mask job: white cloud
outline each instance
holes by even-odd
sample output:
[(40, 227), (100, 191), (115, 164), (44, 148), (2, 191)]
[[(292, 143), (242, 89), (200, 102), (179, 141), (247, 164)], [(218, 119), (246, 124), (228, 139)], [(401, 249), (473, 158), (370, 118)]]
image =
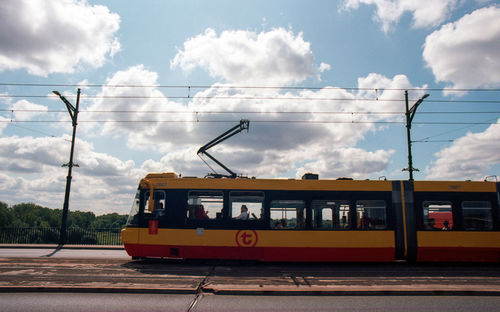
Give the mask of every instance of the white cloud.
[(327, 71), (331, 70), (331, 65), (330, 65), (326, 63), (322, 62), (320, 65), (319, 70), (321, 73)]
[[(107, 80), (106, 85), (98, 95), (106, 98), (96, 100), (89, 108), (89, 110), (98, 110), (115, 111), (111, 113), (100, 113), (100, 118), (111, 121), (103, 125), (100, 129), (102, 135), (109, 135), (113, 136), (124, 135), (128, 136), (128, 146), (135, 149), (147, 149), (153, 146), (163, 148), (170, 143), (185, 139), (181, 134), (192, 127), (191, 123), (183, 124), (182, 120), (192, 120), (193, 116), (189, 114), (182, 114), (182, 112), (187, 111), (187, 107), (181, 103), (169, 101), (159, 88), (141, 88), (107, 87), (113, 85), (142, 85), (153, 86), (157, 85), (158, 73), (147, 70), (141, 64), (115, 73)], [(127, 99), (126, 96), (141, 97)], [(170, 112), (181, 112), (176, 114)], [(111, 97), (119, 97), (114, 99)]]
[(498, 144), (500, 140), (500, 126), (497, 124), (493, 124), (483, 132), (477, 133), (467, 133), (467, 135), (454, 141), (452, 145), (445, 148), (436, 154), (437, 160), (433, 162), (426, 170), (429, 179), (464, 179), (464, 177), (471, 179), (479, 179), (489, 174), (488, 170), (495, 165), (500, 163), (500, 148)]
[(46, 76), (51, 73), (71, 73), (79, 66), (85, 64), (95, 67), (101, 67), (108, 57), (112, 57), (121, 47), (115, 34), (119, 30), (120, 18), (116, 13), (111, 13), (107, 7), (100, 5), (89, 5), (86, 1), (68, 0), (64, 1), (54, 0), (1, 0), (0, 5), (0, 57), (0, 71), (6, 70), (25, 69), (31, 74), (35, 75)]
[[(401, 74), (396, 75), (392, 78), (388, 78), (383, 75), (375, 73), (371, 73), (365, 77), (358, 78), (358, 87), (362, 90), (358, 92), (360, 97), (375, 97), (380, 100), (372, 104), (377, 108), (365, 106), (365, 110), (370, 111), (397, 112), (402, 111), (404, 107), (401, 104), (404, 99), (404, 93), (400, 90), (408, 89), (408, 95), (410, 99), (419, 98), (424, 94), (428, 86), (417, 87), (412, 85), (407, 76)], [(401, 99), (401, 103), (397, 101)]]
[(376, 0), (346, 0), (343, 5), (343, 8), (347, 10), (352, 9), (358, 9), (360, 4), (375, 5), (377, 9), (374, 19), (382, 24), (382, 28), (384, 32), (388, 32), (397, 24), (404, 13), (409, 12), (413, 14), (413, 25), (415, 28), (434, 27), (439, 25), (447, 19), (451, 12), (456, 6), (457, 0)]
[[(161, 158), (144, 162), (140, 168), (145, 171), (173, 171), (187, 175), (202, 175), (209, 170), (196, 155), (198, 148), (236, 124), (241, 119), (250, 119), (250, 133), (244, 132), (213, 148), (211, 153), (235, 172), (262, 177), (286, 176), (309, 163), (317, 164), (323, 177), (351, 176), (366, 177), (379, 174), (388, 163), (393, 151), (366, 151), (355, 147), (364, 137), (368, 131), (378, 131), (375, 121), (394, 120), (395, 114), (353, 114), (349, 112), (398, 112), (402, 110), (403, 92), (384, 89), (414, 88), (415, 96), (423, 92), (411, 84), (406, 76), (398, 75), (391, 78), (373, 73), (359, 79), (359, 87), (372, 90), (354, 91), (327, 87), (317, 90), (299, 90), (285, 91), (277, 89), (266, 89), (264, 98), (254, 99), (262, 96), (262, 90), (228, 88), (221, 83), (192, 94), (190, 100), (180, 103), (163, 97), (162, 90), (154, 87), (144, 89), (103, 87), (101, 94), (114, 96), (135, 95), (155, 97), (142, 99), (97, 100), (89, 109), (94, 110), (135, 111), (130, 113), (117, 112), (106, 114), (105, 120), (127, 120), (138, 121), (131, 123), (109, 123), (99, 126), (102, 135), (120, 135), (126, 139), (130, 148), (164, 154)], [(157, 74), (139, 65), (116, 73), (108, 79), (107, 84), (157, 85)], [(379, 101), (366, 101), (363, 99), (373, 99), (378, 95)], [(326, 169), (330, 163), (338, 169)], [(345, 100), (324, 101), (328, 98)], [(349, 166), (339, 166), (344, 161)], [(219, 114), (203, 112), (227, 112)], [(285, 114), (275, 112), (290, 112)]]
[(319, 67), (315, 65), (314, 57), (309, 42), (304, 41), (302, 33), (294, 35), (292, 31), (288, 31), (282, 28), (277, 28), (267, 32), (259, 33), (241, 30), (233, 31), (223, 31), (218, 37), (214, 30), (209, 28), (204, 33), (189, 39), (184, 44), (184, 49), (179, 51), (171, 63), (171, 67), (179, 67), (185, 71), (189, 71), (198, 66), (207, 70), (212, 77), (222, 79), (228, 83), (270, 85), (283, 85), (301, 82), (308, 78), (314, 78), (319, 79), (319, 73), (330, 68), (328, 64), (322, 63)]
[(69, 145), (61, 138), (57, 138), (47, 137), (43, 138), (21, 137), (4, 137), (0, 138), (0, 149), (2, 152), (0, 155), (0, 169), (12, 172), (37, 173), (46, 171), (49, 167), (58, 167), (67, 162), (67, 155), (69, 155)]
[(346, 148), (340, 149), (330, 148), (322, 146), (314, 153), (319, 156), (317, 160), (308, 163), (304, 166), (297, 169), (297, 179), (307, 172), (315, 172), (327, 177), (339, 177), (364, 178), (378, 174), (380, 174), (386, 170), (389, 163), (390, 157), (394, 154), (393, 150), (386, 151), (384, 150), (378, 150), (374, 152), (367, 151), (359, 148)]
[(32, 103), (26, 100), (20, 100), (12, 104), (12, 108), (14, 111), (14, 116), (17, 121), (27, 121), (31, 120), (35, 117), (48, 111), (47, 106)]
[[(11, 201), (16, 198), (21, 198), (25, 201), (31, 201), (54, 208), (62, 207), (67, 170), (61, 167), (62, 163), (67, 163), (69, 155), (69, 146), (68, 137), (46, 138), (18, 137), (0, 137), (0, 150), (4, 151), (0, 155), (0, 197), (7, 201)], [(136, 169), (133, 161), (123, 161), (106, 154), (95, 152), (91, 144), (82, 140), (77, 140), (74, 161), (80, 167), (73, 167), (71, 197), (71, 210), (93, 211), (98, 214), (114, 211), (124, 214), (128, 213), (132, 196), (139, 180), (146, 172), (141, 169)]]
[(487, 8), (483, 8), (466, 15), (456, 22), (443, 25), (439, 30), (435, 31), (427, 37), (424, 46), (423, 56), (427, 64), (432, 70), (437, 82), (451, 82), (453, 88), (469, 88), (495, 86), (500, 86), (500, 7), (492, 6)]

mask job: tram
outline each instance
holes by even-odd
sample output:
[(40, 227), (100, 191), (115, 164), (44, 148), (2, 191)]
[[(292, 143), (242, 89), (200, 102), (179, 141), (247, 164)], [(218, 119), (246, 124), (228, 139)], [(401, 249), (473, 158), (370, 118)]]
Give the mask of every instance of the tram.
[(331, 262), (387, 262), (400, 260), (430, 262), (438, 261), (455, 262), (500, 262), (500, 220), (499, 215), (500, 183), (481, 181), (383, 181), (342, 179), (334, 180), (322, 180), (313, 174), (307, 174), (301, 179), (255, 179), (251, 178), (181, 177), (174, 173), (150, 173), (140, 181), (127, 226), (122, 232), (122, 241), (127, 252), (133, 258), (233, 259), (270, 261)]

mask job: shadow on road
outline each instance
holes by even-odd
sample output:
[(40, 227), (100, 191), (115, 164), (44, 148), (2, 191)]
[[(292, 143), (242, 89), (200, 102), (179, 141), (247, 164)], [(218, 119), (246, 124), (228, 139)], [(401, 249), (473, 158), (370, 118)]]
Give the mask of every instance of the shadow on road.
[(289, 274), (316, 277), (393, 277), (397, 278), (412, 277), (455, 277), (459, 278), (468, 277), (500, 277), (500, 264), (492, 264), (434, 263), (417, 264), (399, 263), (369, 263), (365, 264), (353, 263), (276, 263), (248, 261), (214, 260), (185, 260), (145, 259), (123, 263), (122, 267), (135, 270), (144, 274), (203, 275), (209, 274), (224, 277), (278, 277)]
[(42, 257), (52, 257), (54, 255), (62, 249), (64, 245), (60, 244), (59, 244), (54, 251), (49, 254), (41, 256)]

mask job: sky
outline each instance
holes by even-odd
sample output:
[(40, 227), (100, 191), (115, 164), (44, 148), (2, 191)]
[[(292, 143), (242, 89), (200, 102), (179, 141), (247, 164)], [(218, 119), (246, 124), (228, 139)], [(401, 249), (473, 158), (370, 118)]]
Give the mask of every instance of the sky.
[[(198, 148), (244, 119), (250, 120), (250, 128), (212, 148), (209, 152), (236, 173), (257, 178), (300, 178), (305, 172), (317, 173), (322, 180), (338, 178), (408, 180), (408, 156), (405, 120), (405, 89), (410, 108), (425, 94), (429, 94), (417, 108), (411, 128), (414, 180), (482, 180), (500, 172), (500, 1), (452, 0), (222, 1), (27, 0), (1, 0), (0, 5), (0, 200), (9, 204), (31, 202), (53, 208), (62, 208), (67, 172), (71, 142), (72, 124), (66, 106), (52, 91), (58, 91), (75, 106), (77, 89), (81, 89), (76, 140), (69, 210), (91, 211), (98, 215), (113, 212), (128, 214), (140, 179), (150, 172), (175, 172), (182, 175), (203, 177), (212, 170), (196, 154)], [(226, 173), (211, 161), (205, 159), (219, 173)]]

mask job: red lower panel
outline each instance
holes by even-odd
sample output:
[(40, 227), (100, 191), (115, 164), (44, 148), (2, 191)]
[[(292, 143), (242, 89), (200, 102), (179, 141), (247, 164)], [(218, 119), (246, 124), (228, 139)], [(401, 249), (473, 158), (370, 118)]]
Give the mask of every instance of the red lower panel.
[(418, 247), (417, 261), (430, 262), (442, 261), (447, 262), (500, 262), (500, 248), (465, 247)]
[(192, 246), (175, 246), (153, 245), (125, 244), (125, 249), (130, 256), (137, 257), (151, 257), (205, 259), (238, 259), (268, 261), (329, 262), (383, 262), (394, 261), (395, 257), (395, 248), (300, 248), (278, 247), (214, 247)]

